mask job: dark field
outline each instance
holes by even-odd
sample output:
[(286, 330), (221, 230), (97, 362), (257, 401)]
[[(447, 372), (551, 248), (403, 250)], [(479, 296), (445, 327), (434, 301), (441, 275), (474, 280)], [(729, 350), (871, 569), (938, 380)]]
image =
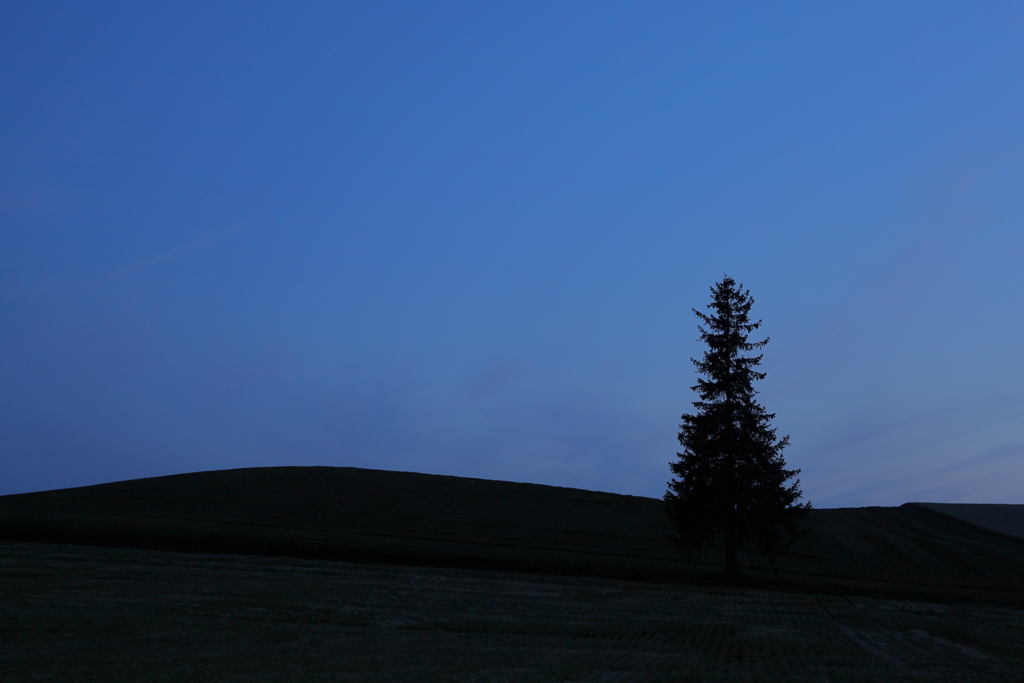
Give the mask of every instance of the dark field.
[(912, 503), (911, 506), (919, 506), (966, 522), (1005, 535), (1018, 538), (1024, 538), (1024, 505), (998, 504), (954, 504), (932, 503)]
[[(719, 550), (686, 560), (665, 540), (668, 527), (661, 500), (538, 485), (349, 468), (283, 467), (218, 471), (136, 480), (82, 488), (0, 497), (0, 539), (97, 544), (167, 550), (243, 553), (352, 561), (364, 561), (691, 583), (721, 570)], [(914, 504), (896, 508), (856, 508), (813, 511), (808, 534), (776, 566), (753, 554), (740, 557), (744, 571), (763, 588), (936, 600), (982, 600), (1024, 604), (1024, 540), (997, 534)]]
[[(525, 484), (344, 468), (257, 468), (164, 477), (0, 498), (0, 681), (132, 681), (1024, 681), (1024, 541), (924, 506), (815, 510), (807, 533), (776, 566), (755, 555), (742, 556), (746, 585), (722, 586), (719, 550), (685, 560), (667, 541), (663, 502), (653, 499)], [(990, 526), (1020, 514), (1016, 505), (969, 511)]]
[(1024, 607), (973, 602), (947, 603), (485, 571), (24, 543), (1, 543), (0, 548), (0, 681), (913, 681), (1024, 681)]

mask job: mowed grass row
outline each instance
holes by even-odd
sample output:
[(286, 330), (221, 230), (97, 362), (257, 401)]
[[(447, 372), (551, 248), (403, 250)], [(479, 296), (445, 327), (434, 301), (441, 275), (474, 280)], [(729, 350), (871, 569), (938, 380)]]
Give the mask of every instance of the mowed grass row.
[(1024, 659), (1024, 607), (985, 603), (944, 603), (474, 570), (24, 543), (0, 543), (0, 680), (74, 681), (449, 681), (453, 682), (640, 681), (1020, 681)]
[[(667, 540), (669, 529), (661, 500), (539, 485), (352, 468), (282, 467), (218, 471), (136, 480), (80, 488), (0, 497), (0, 538), (113, 545), (189, 551), (232, 552), (344, 560), (358, 560), (692, 582), (722, 569), (717, 548), (685, 559)], [(766, 586), (928, 598), (1024, 601), (1024, 541), (991, 533), (917, 505), (899, 507), (816, 510), (809, 516), (809, 533), (775, 564), (751, 553), (742, 558), (744, 572)]]

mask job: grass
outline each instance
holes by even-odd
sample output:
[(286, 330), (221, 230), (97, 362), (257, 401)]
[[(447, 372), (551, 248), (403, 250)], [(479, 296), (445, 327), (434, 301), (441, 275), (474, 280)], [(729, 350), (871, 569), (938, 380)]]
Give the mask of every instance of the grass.
[[(0, 680), (5, 681), (723, 681), (1024, 681), (1024, 541), (928, 506), (815, 510), (806, 536), (776, 566), (753, 554), (742, 556), (747, 585), (722, 585), (719, 550), (686, 560), (666, 541), (667, 525), (661, 500), (535, 485), (346, 468), (254, 468), (127, 481), (90, 487), (0, 497)], [(994, 505), (984, 521), (1000, 520)]]
[[(685, 560), (665, 539), (669, 530), (661, 500), (548, 486), (351, 468), (285, 467), (238, 469), (143, 479), (94, 486), (0, 497), (0, 539), (94, 544), (182, 551), (229, 552), (349, 561), (353, 560), (698, 583), (721, 570), (719, 549)], [(916, 504), (895, 508), (856, 508), (813, 511), (808, 535), (775, 565), (752, 553), (742, 556), (742, 568), (755, 585), (765, 588), (938, 600), (986, 600), (1024, 604), (1024, 541), (993, 533)]]
[(907, 503), (908, 506), (920, 507), (976, 526), (984, 529), (1016, 538), (1024, 539), (1024, 505), (1000, 504), (955, 504), (933, 503)]
[(950, 603), (446, 568), (9, 542), (0, 543), (0, 681), (349, 681), (353, 682), (744, 681), (1020, 681), (1024, 659), (1024, 606), (972, 602)]

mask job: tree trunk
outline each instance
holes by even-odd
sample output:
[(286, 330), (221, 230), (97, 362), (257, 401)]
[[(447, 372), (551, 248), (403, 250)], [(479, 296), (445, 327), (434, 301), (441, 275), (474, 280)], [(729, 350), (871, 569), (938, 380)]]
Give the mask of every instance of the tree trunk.
[(724, 574), (727, 579), (737, 579), (740, 575), (738, 565), (738, 547), (735, 520), (731, 519), (726, 522), (724, 534), (725, 569)]

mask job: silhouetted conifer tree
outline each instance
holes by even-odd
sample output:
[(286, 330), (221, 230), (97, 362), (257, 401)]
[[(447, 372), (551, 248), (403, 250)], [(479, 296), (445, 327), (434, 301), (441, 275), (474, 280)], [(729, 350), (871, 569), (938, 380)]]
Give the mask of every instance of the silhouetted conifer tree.
[(694, 402), (695, 414), (683, 414), (678, 438), (683, 450), (670, 466), (674, 475), (664, 497), (675, 532), (672, 538), (684, 552), (704, 547), (719, 537), (724, 544), (726, 576), (738, 577), (737, 550), (745, 543), (752, 543), (773, 558), (796, 536), (800, 519), (806, 515), (811, 503), (796, 504), (801, 495), (799, 480), (786, 485), (800, 471), (787, 469), (782, 453), (789, 441), (788, 436), (778, 440), (770, 422), (776, 415), (768, 413), (755, 399), (754, 381), (767, 376), (755, 370), (763, 356), (745, 356), (740, 354), (763, 348), (770, 339), (751, 343), (747, 338), (762, 322), (751, 322), (748, 315), (754, 299), (731, 278), (726, 276), (712, 287), (711, 315), (692, 309), (703, 324), (697, 326), (707, 347), (702, 360), (692, 359), (700, 376), (692, 390), (698, 392), (700, 400)]

